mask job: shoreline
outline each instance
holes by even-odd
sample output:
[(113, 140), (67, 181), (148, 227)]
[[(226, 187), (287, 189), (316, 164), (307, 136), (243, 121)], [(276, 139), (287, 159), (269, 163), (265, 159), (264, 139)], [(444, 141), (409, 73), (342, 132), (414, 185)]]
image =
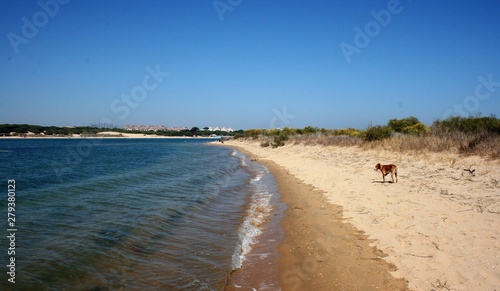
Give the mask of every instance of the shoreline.
[[(374, 247), (370, 246), (366, 236), (350, 224), (343, 221), (341, 207), (327, 203), (321, 193), (311, 186), (304, 183), (289, 173), (282, 167), (271, 160), (257, 158), (255, 154), (240, 146), (233, 144), (229, 145), (269, 169), (276, 182), (282, 203), (286, 205), (283, 217), (279, 218), (284, 237), (278, 247), (278, 275), (277, 282), (282, 290), (368, 290), (372, 289), (391, 290), (408, 290), (406, 280), (395, 278), (388, 272), (396, 268), (381, 259), (382, 253)], [(245, 266), (234, 274), (236, 282), (245, 275)], [(245, 283), (254, 283), (253, 288), (258, 288), (259, 278), (253, 278)], [(233, 286), (228, 286), (227, 290), (239, 290)], [(255, 270), (258, 266), (254, 263), (251, 268)]]
[[(281, 225), (281, 220), (284, 215), (285, 204), (281, 202), (281, 198), (279, 194), (273, 173), (264, 165), (254, 160), (249, 152), (236, 147), (229, 146), (224, 148), (229, 148), (244, 156), (249, 162), (258, 164), (258, 167), (266, 168), (264, 176), (260, 177), (259, 181), (264, 181), (265, 185), (265, 191), (272, 194), (269, 201), (269, 212), (258, 225), (261, 232), (255, 239), (250, 250), (245, 256), (245, 260), (240, 267), (231, 271), (228, 275), (227, 282), (224, 290), (228, 291), (245, 290), (275, 290), (279, 288), (279, 280), (278, 263), (280, 255), (278, 248), (283, 239), (284, 235)], [(207, 145), (223, 146), (221, 143), (214, 142)]]
[[(498, 226), (500, 222), (500, 161), (487, 161), (479, 157), (463, 157), (453, 153), (403, 152), (376, 151), (351, 147), (288, 145), (274, 149), (260, 147), (258, 142), (234, 140), (223, 144), (242, 150), (255, 160), (265, 165), (275, 177), (283, 202), (289, 206), (282, 223), (285, 230), (285, 239), (280, 248), (280, 283), (283, 290), (317, 289), (372, 290), (377, 279), (383, 284), (403, 284), (399, 285), (381, 285), (383, 290), (440, 290), (496, 290), (500, 284), (498, 273), (500, 266), (500, 230)], [(381, 173), (373, 171), (374, 166), (377, 162), (398, 164), (398, 183), (382, 183)], [(364, 262), (375, 263), (375, 266), (363, 267)], [(476, 168), (474, 175), (463, 169)]]
[(113, 138), (118, 139), (173, 139), (216, 139), (221, 137), (187, 136), (165, 136), (153, 134), (126, 133), (116, 132), (101, 132), (93, 136), (83, 136), (76, 134), (65, 136), (50, 136), (38, 135), (16, 136), (0, 136), (0, 140), (3, 139), (103, 139), (101, 138), (109, 139)]

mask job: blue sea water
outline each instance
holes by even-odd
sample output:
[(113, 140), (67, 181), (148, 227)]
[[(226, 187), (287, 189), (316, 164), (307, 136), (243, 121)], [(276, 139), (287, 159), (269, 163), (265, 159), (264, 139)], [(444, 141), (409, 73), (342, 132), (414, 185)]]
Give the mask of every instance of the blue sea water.
[[(233, 149), (205, 144), (207, 140), (185, 139), (2, 139), (0, 143), (0, 210), (3, 215), (1, 249), (0, 289), (39, 290), (222, 290), (227, 283), (230, 272), (242, 266), (262, 230), (261, 226), (270, 214), (278, 194), (274, 181), (268, 170)], [(9, 242), (7, 228), (7, 182), (14, 178), (16, 187), (15, 194), (15, 255), (8, 255)], [(15, 284), (8, 282), (8, 264), (11, 257), (15, 258)]]

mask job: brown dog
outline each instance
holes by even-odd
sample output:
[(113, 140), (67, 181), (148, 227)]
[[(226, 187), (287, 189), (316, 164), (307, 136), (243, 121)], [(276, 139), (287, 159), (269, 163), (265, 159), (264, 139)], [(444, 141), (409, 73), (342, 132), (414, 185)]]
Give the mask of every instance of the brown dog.
[[(392, 181), (393, 183), (398, 181), (397, 178), (397, 169), (396, 165), (392, 164), (388, 165), (382, 165), (379, 163), (377, 163), (374, 170), (376, 170), (374, 171), (380, 170), (382, 174), (383, 180), (385, 183), (385, 176), (389, 174), (390, 172), (392, 179)], [(396, 178), (396, 181), (394, 181), (394, 178)]]

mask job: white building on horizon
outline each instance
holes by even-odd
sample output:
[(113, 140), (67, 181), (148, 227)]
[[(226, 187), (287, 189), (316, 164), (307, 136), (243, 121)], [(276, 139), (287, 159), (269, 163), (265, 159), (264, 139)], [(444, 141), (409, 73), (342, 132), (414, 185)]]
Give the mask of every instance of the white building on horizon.
[(215, 131), (232, 132), (236, 131), (230, 127), (226, 128), (227, 127), (218, 128), (220, 127), (213, 127), (209, 126), (207, 130), (212, 132)]
[(130, 131), (155, 131), (153, 132), (160, 131), (179, 131), (188, 130), (188, 128), (186, 127), (167, 127), (163, 125), (152, 126), (150, 125), (126, 125), (125, 124), (124, 129)]

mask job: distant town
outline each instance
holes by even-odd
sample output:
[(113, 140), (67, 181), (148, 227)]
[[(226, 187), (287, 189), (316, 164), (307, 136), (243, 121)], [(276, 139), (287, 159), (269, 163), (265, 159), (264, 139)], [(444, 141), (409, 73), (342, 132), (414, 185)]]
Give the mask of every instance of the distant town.
[(23, 124), (0, 124), (0, 136), (66, 136), (77, 135), (90, 137), (95, 136), (101, 132), (112, 131), (120, 133), (142, 133), (146, 135), (177, 136), (193, 137), (198, 136), (232, 136), (238, 134), (243, 134), (243, 130), (235, 130), (230, 127), (205, 127), (201, 129), (197, 127), (187, 128), (189, 127), (169, 127), (162, 125), (127, 125), (120, 127), (110, 124), (104, 124), (94, 124), (90, 126), (65, 126), (61, 127), (55, 126), (46, 126)]
[[(163, 125), (157, 125), (159, 126), (151, 125), (125, 125), (123, 129), (129, 131), (151, 131), (155, 132), (160, 131), (178, 131), (176, 132), (189, 130), (189, 128), (187, 127), (167, 127)], [(202, 129), (205, 131), (213, 132), (217, 131), (226, 132), (234, 132), (235, 130), (230, 127), (229, 128), (223, 127), (206, 127)]]

